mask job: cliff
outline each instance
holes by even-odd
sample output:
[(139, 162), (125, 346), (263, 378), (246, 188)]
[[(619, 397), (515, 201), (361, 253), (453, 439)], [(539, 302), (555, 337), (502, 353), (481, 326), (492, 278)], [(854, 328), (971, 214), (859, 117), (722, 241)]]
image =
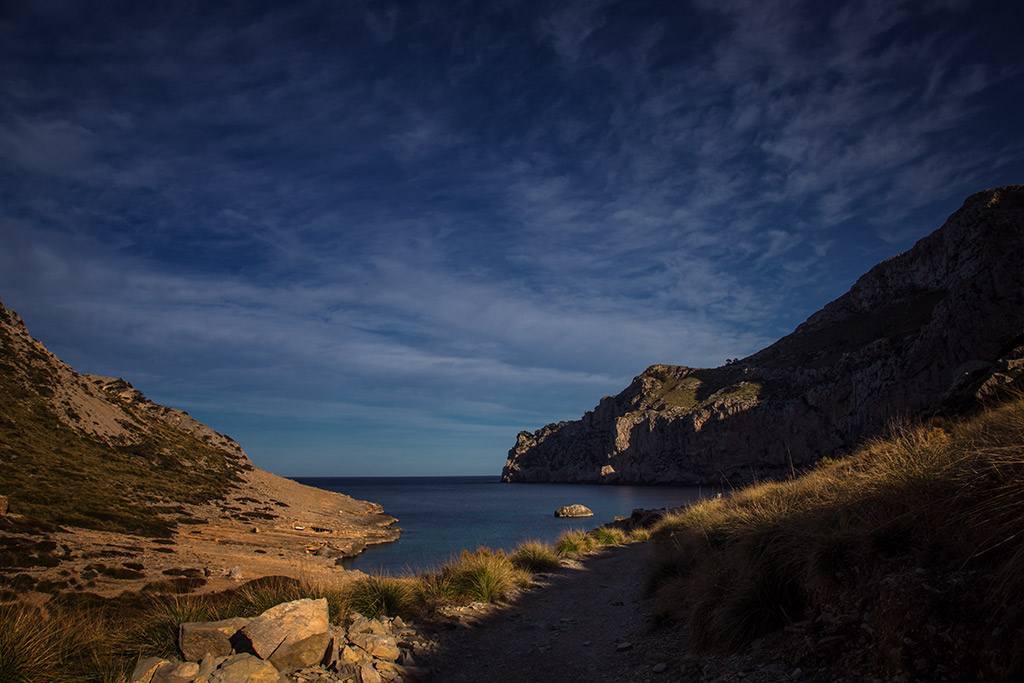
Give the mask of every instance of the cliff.
[(84, 588), (101, 592), (174, 577), (189, 577), (199, 584), (224, 576), (249, 578), (265, 574), (294, 574), (292, 568), (316, 569), (317, 562), (332, 570), (336, 559), (359, 552), (366, 544), (394, 540), (400, 532), (378, 505), (307, 487), (254, 467), (239, 444), (181, 411), (155, 404), (124, 380), (80, 374), (61, 361), (30, 335), (20, 316), (0, 304), (0, 495), (6, 509), (0, 510), (0, 585), (18, 590)]
[(811, 316), (791, 334), (752, 356), (714, 369), (652, 365), (618, 395), (605, 398), (581, 419), (519, 434), (502, 474), (503, 482), (652, 483), (737, 483), (790, 472), (794, 467), (848, 451), (868, 437), (881, 434), (894, 419), (956, 409), (1019, 381), (1024, 359), (1024, 186), (1006, 186), (972, 194), (944, 225), (907, 251), (875, 266), (845, 294)]

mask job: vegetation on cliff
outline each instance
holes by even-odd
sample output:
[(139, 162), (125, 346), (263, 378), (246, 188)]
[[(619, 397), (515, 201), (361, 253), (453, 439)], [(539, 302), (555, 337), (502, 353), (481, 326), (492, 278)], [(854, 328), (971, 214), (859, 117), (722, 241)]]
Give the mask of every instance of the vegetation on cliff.
[(890, 438), (871, 441), (847, 458), (824, 461), (812, 471), (788, 481), (761, 483), (738, 491), (730, 498), (701, 502), (663, 520), (652, 535), (657, 549), (651, 584), (660, 619), (683, 622), (695, 644), (733, 649), (786, 624), (834, 625), (832, 646), (848, 648), (855, 639), (870, 636), (878, 666), (891, 676), (907, 670), (919, 675), (952, 670), (983, 678), (1008, 678), (1024, 669), (1024, 658), (1017, 647), (1024, 632), (1024, 397), (1019, 397), (960, 422), (936, 420), (921, 425), (899, 427)]
[[(149, 401), (135, 399), (139, 392), (118, 393), (74, 372), (28, 335), (20, 319), (0, 305), (0, 493), (6, 496), (18, 518), (6, 517), (0, 521), (9, 531), (43, 530), (60, 525), (150, 536), (168, 536), (177, 523), (190, 521), (182, 504), (201, 504), (220, 499), (239, 482), (239, 473), (251, 466), (240, 450), (222, 448), (151, 414)], [(86, 429), (76, 399), (93, 404), (105, 402), (119, 436), (102, 435)], [(132, 388), (122, 381), (116, 386)]]

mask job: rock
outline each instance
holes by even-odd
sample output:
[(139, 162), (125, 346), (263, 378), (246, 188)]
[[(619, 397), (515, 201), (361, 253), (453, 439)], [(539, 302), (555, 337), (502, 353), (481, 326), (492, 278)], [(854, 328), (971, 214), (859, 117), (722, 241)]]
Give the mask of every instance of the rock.
[(151, 683), (191, 683), (195, 679), (199, 672), (199, 665), (194, 662), (171, 662), (160, 667), (153, 676)]
[(158, 657), (148, 657), (139, 661), (133, 671), (131, 678), (131, 683), (151, 683), (154, 675), (161, 666), (169, 663), (168, 660)]
[(616, 645), (615, 650), (617, 652), (621, 652), (629, 650), (633, 648), (633, 643), (629, 642), (621, 642)]
[(431, 673), (429, 669), (415, 666), (411, 666), (395, 665), (394, 667), (400, 678), (399, 679), (403, 681), (420, 680), (425, 680), (429, 678)]
[(376, 658), (388, 661), (393, 661), (397, 660), (401, 653), (396, 641), (392, 636), (376, 634), (377, 633), (356, 633), (349, 636), (350, 641), (355, 645), (362, 649), (372, 656)]
[(652, 365), (619, 394), (605, 398), (578, 420), (554, 424), (518, 435), (502, 474), (502, 481), (525, 482), (730, 484), (789, 475), (793, 469), (854, 450), (864, 439), (884, 433), (894, 418), (951, 412), (1022, 384), (1018, 336), (1024, 323), (1024, 185), (995, 188), (970, 196), (940, 229), (918, 241), (913, 248), (873, 267), (846, 293), (811, 316), (787, 336), (750, 357), (715, 368)]
[(359, 666), (357, 680), (361, 683), (381, 683), (381, 676), (370, 662), (365, 662)]
[(279, 683), (282, 674), (269, 662), (247, 653), (232, 656), (223, 662), (209, 677), (210, 683)]
[(226, 576), (230, 579), (237, 581), (243, 581), (243, 573), (239, 567), (235, 566), (236, 567), (232, 567), (226, 571)]
[(358, 615), (357, 617), (348, 628), (348, 633), (350, 637), (355, 634), (364, 633), (371, 633), (383, 635), (389, 632), (380, 621), (376, 619), (369, 619)]
[(219, 656), (226, 656), (232, 654), (233, 649), (231, 639), (236, 633), (249, 623), (250, 619), (240, 618), (233, 618), (215, 622), (188, 622), (180, 625), (179, 630), (178, 646), (185, 660), (193, 662), (198, 662), (208, 655)]
[(554, 514), (557, 517), (568, 517), (572, 518), (593, 516), (594, 513), (588, 508), (579, 504), (574, 504), (572, 505), (564, 506), (556, 510)]
[(240, 632), (255, 653), (260, 657), (268, 660), (283, 672), (317, 664), (323, 659), (331, 638), (328, 616), (327, 600), (322, 598), (318, 600), (303, 599), (275, 606), (249, 622)]

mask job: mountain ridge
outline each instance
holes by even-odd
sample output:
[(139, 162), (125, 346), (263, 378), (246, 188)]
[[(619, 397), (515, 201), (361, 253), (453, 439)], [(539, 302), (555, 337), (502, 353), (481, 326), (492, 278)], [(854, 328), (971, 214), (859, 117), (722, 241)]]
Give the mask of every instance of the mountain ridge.
[(735, 484), (763, 477), (783, 476), (796, 467), (852, 449), (865, 438), (881, 434), (893, 420), (961, 405), (972, 392), (986, 394), (1016, 380), (1024, 350), (1024, 186), (1010, 185), (974, 193), (941, 227), (904, 252), (881, 262), (859, 278), (849, 291), (813, 314), (790, 334), (753, 355), (714, 369), (652, 364), (618, 395), (606, 397), (582, 418), (519, 434), (502, 471), (502, 481), (526, 482)]
[(201, 584), (229, 576), (337, 572), (337, 560), (360, 552), (368, 544), (396, 540), (400, 531), (378, 505), (299, 484), (254, 467), (238, 442), (191, 417), (187, 412), (156, 404), (125, 380), (78, 373), (31, 336), (22, 318), (0, 302), (0, 494), (7, 506), (0, 514), (0, 587), (115, 591), (181, 575)]

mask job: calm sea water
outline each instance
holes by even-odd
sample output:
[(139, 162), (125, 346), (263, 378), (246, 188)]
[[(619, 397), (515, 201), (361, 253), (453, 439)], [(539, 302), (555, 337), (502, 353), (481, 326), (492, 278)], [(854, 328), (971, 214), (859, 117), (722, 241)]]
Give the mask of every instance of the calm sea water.
[[(615, 486), (556, 484), (507, 484), (489, 476), (453, 477), (299, 477), (294, 480), (307, 485), (382, 504), (385, 512), (399, 519), (402, 535), (397, 542), (372, 547), (346, 563), (345, 567), (369, 572), (380, 571), (399, 574), (406, 570), (420, 572), (435, 568), (462, 550), (482, 546), (511, 550), (524, 540), (553, 541), (569, 529), (591, 529), (620, 516), (628, 516), (634, 508), (655, 508), (679, 506), (714, 494), (716, 490), (677, 486)], [(583, 504), (595, 512), (594, 516), (580, 519), (562, 519), (554, 517), (554, 511), (562, 505)]]

